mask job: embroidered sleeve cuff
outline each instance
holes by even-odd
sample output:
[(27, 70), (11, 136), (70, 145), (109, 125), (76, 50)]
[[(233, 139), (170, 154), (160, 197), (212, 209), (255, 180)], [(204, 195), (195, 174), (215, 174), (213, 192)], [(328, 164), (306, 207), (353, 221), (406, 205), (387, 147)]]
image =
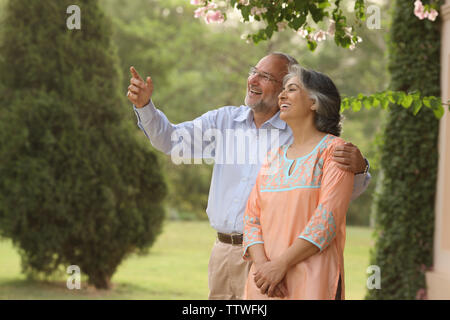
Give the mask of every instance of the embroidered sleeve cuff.
[(305, 240), (311, 243), (319, 248), (320, 252), (323, 250), (322, 246), (321, 246), (317, 243), (311, 239), (301, 235), (297, 238), (300, 238)]
[(250, 260), (250, 256), (248, 252), (248, 248), (253, 245), (258, 244), (264, 244), (264, 242), (262, 241), (255, 241), (257, 242), (253, 242), (246, 245), (243, 252), (243, 259), (246, 260)]
[(299, 237), (308, 241), (319, 247), (320, 251), (322, 251), (328, 247), (336, 236), (336, 232), (337, 228), (332, 211), (327, 209), (321, 204), (319, 204), (314, 215), (311, 218), (308, 224), (300, 235)]

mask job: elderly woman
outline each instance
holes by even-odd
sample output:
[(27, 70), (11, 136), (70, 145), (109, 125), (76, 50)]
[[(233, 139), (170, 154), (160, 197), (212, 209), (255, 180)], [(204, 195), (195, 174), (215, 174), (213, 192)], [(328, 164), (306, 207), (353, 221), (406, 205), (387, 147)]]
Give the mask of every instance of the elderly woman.
[(326, 75), (294, 65), (284, 79), (283, 90), (279, 96), (280, 118), (286, 122), (292, 130), (294, 139), (291, 145), (285, 145), (273, 151), (259, 173), (256, 183), (249, 197), (244, 218), (244, 258), (253, 261), (246, 285), (245, 299), (262, 299), (274, 297), (290, 299), (344, 299), (344, 267), (343, 254), (345, 242), (345, 221), (353, 186), (354, 175), (337, 167), (337, 163), (332, 160), (333, 149), (346, 142), (339, 137), (341, 131), (340, 100), (339, 92), (333, 83)]

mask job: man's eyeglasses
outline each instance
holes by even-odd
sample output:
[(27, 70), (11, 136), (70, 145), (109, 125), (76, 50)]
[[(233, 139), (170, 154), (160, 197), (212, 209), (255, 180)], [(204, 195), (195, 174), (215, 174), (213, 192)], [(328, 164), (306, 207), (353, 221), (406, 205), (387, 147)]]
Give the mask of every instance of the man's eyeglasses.
[(273, 81), (271, 82), (281, 83), (281, 82), (271, 75), (267, 73), (258, 71), (255, 67), (251, 67), (248, 74), (249, 76), (250, 77), (256, 75), (261, 79), (264, 81), (268, 82)]

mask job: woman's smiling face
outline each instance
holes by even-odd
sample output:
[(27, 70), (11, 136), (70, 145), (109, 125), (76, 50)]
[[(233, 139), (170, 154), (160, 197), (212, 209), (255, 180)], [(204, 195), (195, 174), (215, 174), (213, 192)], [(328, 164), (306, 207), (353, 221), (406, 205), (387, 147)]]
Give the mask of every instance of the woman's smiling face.
[(303, 118), (313, 113), (315, 108), (314, 103), (315, 100), (310, 97), (306, 89), (304, 89), (299, 80), (297, 76), (293, 76), (284, 85), (282, 92), (278, 95), (278, 105), (280, 109), (280, 118), (285, 121), (289, 119), (298, 118), (300, 117)]

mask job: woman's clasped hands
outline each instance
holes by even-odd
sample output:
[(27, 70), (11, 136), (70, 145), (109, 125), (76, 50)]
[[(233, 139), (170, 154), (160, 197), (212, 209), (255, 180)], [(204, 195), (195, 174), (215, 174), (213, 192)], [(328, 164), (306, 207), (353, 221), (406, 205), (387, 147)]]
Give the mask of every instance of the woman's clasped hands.
[(256, 285), (260, 290), (261, 294), (266, 294), (270, 297), (276, 297), (283, 298), (287, 297), (288, 293), (285, 281), (284, 282), (287, 271), (287, 265), (281, 260), (274, 260), (272, 261), (268, 261), (261, 263), (255, 265), (254, 280)]

